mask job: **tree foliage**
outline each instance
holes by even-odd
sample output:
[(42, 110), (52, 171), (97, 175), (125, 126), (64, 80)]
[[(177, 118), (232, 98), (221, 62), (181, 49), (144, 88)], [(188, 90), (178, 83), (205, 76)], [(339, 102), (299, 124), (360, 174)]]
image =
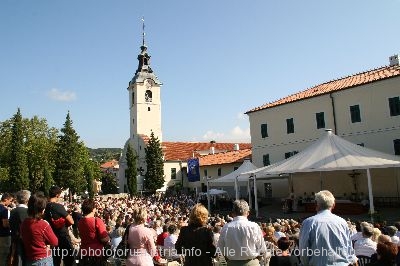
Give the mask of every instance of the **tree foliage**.
[(10, 166), (9, 177), (9, 181), (10, 185), (8, 190), (14, 192), (20, 190), (25, 189), (29, 187), (29, 179), (27, 161), (27, 157), (25, 151), (25, 140), (23, 124), (22, 120), (22, 116), (19, 107), (17, 113), (13, 117), (12, 121), (11, 144), (11, 151), (9, 164)]
[(118, 193), (117, 181), (115, 177), (112, 173), (107, 172), (103, 172), (105, 173), (102, 173), (102, 177), (101, 182), (102, 180), (102, 186), (101, 186), (103, 195), (104, 194), (114, 194)]
[(65, 188), (69, 188), (72, 193), (77, 192), (83, 192), (87, 186), (87, 182), (84, 175), (84, 167), (89, 158), (87, 149), (81, 141), (79, 141), (79, 137), (72, 125), (72, 121), (68, 112), (64, 126), (61, 130), (61, 134), (59, 135), (56, 150), (54, 179), (55, 183), (60, 186)]
[(132, 148), (130, 144), (128, 144), (127, 149), (126, 155), (127, 167), (125, 174), (127, 181), (127, 187), (128, 191), (131, 196), (135, 195), (137, 192), (137, 156)]
[[(36, 116), (31, 119), (23, 118), (19, 109), (17, 113), (10, 119), (0, 123), (0, 190), (15, 191), (22, 188), (31, 190), (33, 192), (40, 190), (47, 192), (48, 184), (52, 184), (52, 179), (51, 175), (54, 170), (54, 154), (58, 130), (54, 128), (49, 128), (46, 119), (40, 119)], [(21, 174), (18, 169), (23, 169)]]
[(146, 155), (146, 159), (147, 171), (145, 175), (145, 189), (154, 192), (158, 189), (162, 188), (165, 182), (164, 175), (164, 166), (163, 153), (161, 145), (159, 139), (155, 137), (153, 132), (151, 132), (150, 139), (145, 150)]
[(94, 193), (93, 184), (94, 180), (101, 180), (101, 176), (102, 174), (100, 170), (100, 167), (97, 161), (88, 160), (85, 165), (85, 176), (87, 184), (86, 189), (88, 192), (90, 198), (94, 198)]
[(32, 191), (44, 190), (48, 189), (47, 186), (52, 184), (51, 174), (54, 170), (54, 157), (56, 146), (58, 129), (53, 128), (49, 128), (45, 119), (39, 119), (36, 115), (30, 120), (26, 119), (26, 145), (27, 162), (29, 174), (29, 186)]

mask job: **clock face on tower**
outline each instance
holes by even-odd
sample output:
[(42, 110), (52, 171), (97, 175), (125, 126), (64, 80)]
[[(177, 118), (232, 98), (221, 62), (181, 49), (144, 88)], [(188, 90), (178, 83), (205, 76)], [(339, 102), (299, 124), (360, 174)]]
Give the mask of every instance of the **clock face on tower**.
[(151, 89), (154, 84), (154, 81), (151, 79), (146, 79), (145, 81), (145, 85), (147, 89)]

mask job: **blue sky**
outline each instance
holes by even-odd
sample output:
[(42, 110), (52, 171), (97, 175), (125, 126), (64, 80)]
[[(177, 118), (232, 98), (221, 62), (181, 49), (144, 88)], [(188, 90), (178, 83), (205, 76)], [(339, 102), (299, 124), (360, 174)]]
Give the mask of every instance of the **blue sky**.
[(243, 113), (253, 108), (321, 83), (388, 64), (388, 57), (400, 52), (400, 40), (398, 16), (400, 0), (338, 0), (334, 1), (262, 0), (247, 1), (225, 0), (204, 0), (200, 1), (178, 0), (117, 0), (64, 0), (0, 0), (0, 121), (10, 118), (20, 106), (23, 117), (37, 116), (47, 119), (50, 126), (61, 128), (69, 110), (77, 132), (88, 147), (122, 147), (129, 135), (128, 83), (136, 70), (141, 36), (141, 16), (145, 17), (146, 37), (152, 68), (162, 83), (162, 115), (163, 137), (165, 141), (250, 141), (248, 116)]

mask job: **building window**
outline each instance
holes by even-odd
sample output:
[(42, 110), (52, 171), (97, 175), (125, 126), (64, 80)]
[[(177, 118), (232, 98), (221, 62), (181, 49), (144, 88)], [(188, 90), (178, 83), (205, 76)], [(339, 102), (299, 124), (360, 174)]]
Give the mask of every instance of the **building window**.
[(268, 137), (268, 129), (267, 124), (261, 124), (261, 137), (264, 138)]
[(176, 168), (171, 168), (171, 180), (174, 179), (176, 179)]
[(290, 158), (292, 156), (293, 156), (299, 152), (297, 151), (293, 151), (291, 152), (286, 152), (285, 155), (285, 159)]
[(236, 171), (238, 168), (239, 167), (235, 166), (233, 171)]
[(207, 169), (204, 169), (204, 176), (207, 177), (208, 176), (208, 172)]
[(135, 119), (132, 119), (133, 126), (135, 123)]
[(287, 127), (287, 134), (295, 133), (294, 132), (294, 125), (293, 118), (288, 118), (290, 119), (286, 119)]
[(152, 102), (152, 92), (150, 90), (146, 90), (145, 95), (145, 102)]
[(136, 93), (132, 92), (132, 105), (135, 104), (135, 94)]
[(400, 139), (396, 139), (393, 141), (394, 145), (394, 149), (395, 155), (400, 155)]
[(396, 116), (400, 115), (400, 101), (399, 97), (392, 97), (394, 98), (389, 98), (389, 102), (390, 116)]
[(265, 154), (264, 156), (263, 154), (263, 166), (266, 166), (270, 165), (270, 161), (269, 154)]
[(150, 109), (152, 108), (148, 107), (148, 111), (152, 110)]
[(317, 129), (324, 128), (325, 128), (325, 125), (324, 112), (318, 112), (320, 113), (316, 113), (316, 117)]
[(221, 176), (221, 172), (222, 172), (220, 167), (219, 169), (218, 167), (218, 176)]
[(359, 105), (352, 105), (354, 106), (350, 106), (350, 108), (351, 122), (354, 123), (361, 122), (360, 110)]

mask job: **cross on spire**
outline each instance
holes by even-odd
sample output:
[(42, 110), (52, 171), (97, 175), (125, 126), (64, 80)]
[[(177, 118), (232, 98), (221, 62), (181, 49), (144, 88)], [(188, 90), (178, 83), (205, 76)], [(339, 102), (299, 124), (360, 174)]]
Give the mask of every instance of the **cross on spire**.
[(144, 15), (141, 20), (142, 20), (142, 45), (145, 46), (145, 30)]

